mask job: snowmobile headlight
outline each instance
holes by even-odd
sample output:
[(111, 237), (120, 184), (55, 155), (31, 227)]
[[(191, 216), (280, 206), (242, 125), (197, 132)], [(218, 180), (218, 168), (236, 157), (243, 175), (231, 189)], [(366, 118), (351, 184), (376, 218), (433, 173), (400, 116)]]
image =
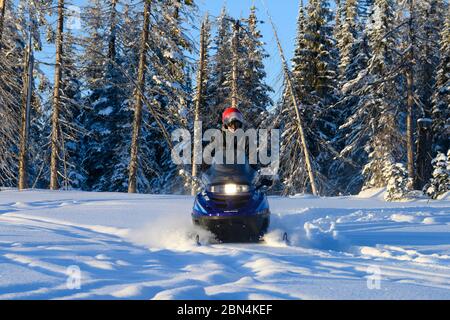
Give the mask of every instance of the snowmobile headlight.
[(211, 186), (209, 190), (213, 193), (232, 195), (241, 193), (245, 193), (249, 192), (249, 186), (247, 185), (230, 184), (227, 184), (223, 185), (219, 185)]
[(224, 185), (224, 188), (225, 194), (236, 194), (238, 189), (238, 185), (234, 184), (228, 184)]

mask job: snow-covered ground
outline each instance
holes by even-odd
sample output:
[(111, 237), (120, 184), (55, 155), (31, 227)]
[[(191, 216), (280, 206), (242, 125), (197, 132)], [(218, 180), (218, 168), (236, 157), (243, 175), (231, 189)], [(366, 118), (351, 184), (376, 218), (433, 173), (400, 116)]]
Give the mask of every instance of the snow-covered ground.
[[(265, 244), (214, 244), (197, 247), (185, 236), (194, 230), (189, 219), (193, 198), (185, 196), (133, 195), (113, 193), (26, 191), (5, 190), (0, 192), (0, 299), (33, 298), (88, 299), (121, 298), (146, 299), (414, 299), (450, 299), (450, 200), (428, 201), (424, 199), (407, 202), (388, 203), (382, 200), (382, 190), (374, 190), (363, 195), (352, 197), (318, 198), (310, 196), (301, 196), (289, 198), (271, 197), (272, 225)], [(290, 234), (291, 246), (284, 245), (280, 240), (280, 230), (286, 230)], [(209, 237), (207, 233), (202, 233), (203, 238)], [(77, 277), (79, 269), (82, 279)]]

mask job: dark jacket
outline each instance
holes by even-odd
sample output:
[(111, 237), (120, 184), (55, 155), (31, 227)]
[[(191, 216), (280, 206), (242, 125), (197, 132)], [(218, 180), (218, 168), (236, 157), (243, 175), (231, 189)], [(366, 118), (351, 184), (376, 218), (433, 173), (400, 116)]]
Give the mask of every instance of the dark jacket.
[[(222, 147), (224, 159), (223, 158), (223, 163), (226, 163), (226, 153), (227, 143), (226, 139), (227, 135), (227, 131), (226, 129), (222, 129), (222, 137), (223, 147)], [(238, 146), (238, 139), (234, 138), (233, 140), (234, 144), (233, 143), (234, 155), (234, 163), (237, 163), (238, 149), (241, 146)], [(245, 157), (248, 161), (249, 157), (249, 153), (250, 151), (249, 142), (247, 138), (245, 139), (244, 152)], [(207, 171), (210, 167), (212, 165), (208, 164), (207, 164), (203, 161), (202, 160), (201, 171), (203, 172)], [(251, 167), (256, 171), (260, 170), (260, 166), (256, 163), (257, 164), (250, 164)], [(208, 144), (206, 143), (205, 142), (203, 147), (204, 147)], [(215, 156), (215, 154), (212, 155)]]

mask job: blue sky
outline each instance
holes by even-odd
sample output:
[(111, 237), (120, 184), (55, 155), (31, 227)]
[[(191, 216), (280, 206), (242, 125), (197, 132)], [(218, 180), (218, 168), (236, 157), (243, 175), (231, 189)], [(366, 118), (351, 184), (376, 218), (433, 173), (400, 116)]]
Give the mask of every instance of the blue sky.
[[(281, 84), (281, 72), (282, 74), (281, 63), (272, 28), (268, 20), (262, 0), (196, 0), (200, 10), (200, 17), (207, 11), (213, 18), (219, 15), (223, 6), (225, 5), (229, 14), (235, 18), (244, 17), (248, 16), (250, 7), (254, 4), (257, 9), (257, 15), (259, 19), (266, 22), (260, 25), (260, 29), (263, 35), (263, 39), (266, 44), (266, 49), (270, 56), (265, 62), (267, 75), (267, 83), (275, 89), (274, 100), (279, 96)], [(294, 42), (296, 30), (296, 23), (298, 10), (299, 0), (265, 0), (265, 4), (269, 10), (277, 29), (287, 59), (290, 60), (294, 49)]]

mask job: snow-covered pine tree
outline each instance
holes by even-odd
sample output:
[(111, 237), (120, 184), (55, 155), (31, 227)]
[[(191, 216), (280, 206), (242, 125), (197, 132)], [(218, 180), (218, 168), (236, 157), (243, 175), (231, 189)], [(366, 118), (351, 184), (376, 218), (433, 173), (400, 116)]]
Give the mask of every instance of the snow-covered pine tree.
[[(56, 15), (57, 23), (55, 33), (57, 37), (49, 37), (48, 41), (55, 44), (56, 51), (55, 58), (55, 71), (53, 89), (53, 95), (49, 96), (51, 108), (51, 139), (50, 144), (51, 148), (50, 167), (50, 189), (57, 189), (61, 187), (67, 188), (71, 187), (80, 188), (84, 179), (82, 174), (80, 150), (80, 138), (82, 134), (82, 129), (78, 122), (81, 111), (81, 78), (77, 62), (77, 45), (74, 36), (69, 32), (68, 28), (64, 29), (64, 23), (67, 13), (66, 3), (62, 0), (58, 0), (55, 11), (51, 13)], [(53, 29), (48, 32), (53, 33)]]
[(450, 149), (447, 153), (447, 157), (444, 153), (439, 152), (432, 162), (433, 168), (433, 173), (429, 183), (423, 189), (424, 193), (433, 199), (437, 199), (438, 197), (446, 192), (450, 191)]
[[(28, 78), (27, 53), (27, 42), (31, 35), (32, 46), (31, 50), (41, 50), (40, 27), (46, 24), (44, 8), (48, 6), (48, 1), (40, 1), (34, 0), (26, 1), (22, 0), (17, 2), (9, 1), (4, 1), (0, 9), (0, 17), (2, 21), (0, 47), (0, 114), (3, 124), (0, 128), (0, 185), (15, 186), (17, 185), (20, 142), (22, 141), (23, 150), (21, 159), (24, 164), (22, 172), (22, 186), (26, 186), (31, 181), (35, 167), (32, 160), (37, 156), (31, 143), (25, 144), (25, 139), (21, 139), (25, 131), (25, 123), (20, 118), (26, 114), (21, 111), (26, 110), (26, 93), (27, 89), (24, 85), (24, 80)], [(34, 119), (40, 108), (41, 102), (34, 89), (34, 78), (41, 77), (43, 73), (35, 66), (31, 87), (32, 88), (30, 117), (32, 121), (29, 130), (34, 131)], [(32, 135), (29, 131), (28, 138), (33, 139)]]
[(307, 9), (308, 17), (305, 26), (305, 39), (306, 49), (310, 55), (310, 59), (307, 62), (307, 71), (305, 81), (309, 83), (316, 96), (325, 103), (335, 98), (336, 78), (336, 64), (334, 46), (334, 42), (332, 34), (333, 29), (331, 24), (332, 18), (332, 11), (330, 10), (328, 1), (313, 0), (308, 3)]
[(297, 32), (295, 42), (294, 55), (292, 59), (292, 75), (295, 82), (296, 91), (301, 103), (304, 104), (310, 99), (309, 96), (312, 91), (310, 84), (306, 80), (308, 69), (307, 67), (309, 62), (309, 52), (307, 47), (306, 30), (307, 17), (305, 12), (305, 8), (302, 0), (299, 5), (299, 9), (297, 21)]
[[(83, 104), (81, 96), (82, 77), (80, 73), (77, 39), (68, 29), (64, 34), (64, 40), (61, 58), (61, 68), (60, 101), (58, 133), (58, 147), (59, 151), (57, 169), (59, 174), (58, 187), (66, 189), (80, 189), (85, 179), (85, 175), (82, 166), (82, 155), (81, 151), (82, 139), (85, 130), (80, 122), (80, 116), (83, 110)], [(31, 186), (41, 188), (47, 188), (50, 182), (50, 171), (51, 143), (48, 139), (51, 135), (52, 111), (53, 104), (52, 97), (52, 85), (46, 77), (41, 75), (38, 89), (39, 95), (33, 99), (37, 100), (41, 95), (42, 107), (32, 120), (30, 143), (32, 158)]]
[(231, 102), (231, 84), (229, 80), (231, 77), (231, 68), (232, 54), (231, 47), (232, 33), (231, 29), (230, 18), (224, 6), (216, 22), (217, 26), (217, 30), (212, 46), (216, 53), (211, 58), (211, 85), (208, 91), (208, 95), (210, 98), (210, 109), (214, 118), (212, 122), (216, 127), (220, 127), (221, 119), (221, 114), (224, 108), (230, 106)]
[[(398, 125), (394, 117), (390, 116), (382, 117), (378, 116), (380, 120), (383, 124), (381, 129), (380, 127), (375, 128), (381, 131), (379, 132), (375, 132), (372, 136), (366, 148), (368, 155), (368, 162), (363, 168), (362, 173), (365, 179), (363, 189), (384, 187), (388, 184), (387, 176), (384, 172), (385, 168), (388, 168), (395, 164), (397, 159), (401, 158), (404, 150), (398, 145), (392, 145), (398, 143), (399, 136), (391, 135), (392, 126)], [(376, 124), (371, 123), (371, 127), (376, 127)]]
[[(343, 7), (344, 3), (339, 0), (335, 0), (336, 9), (335, 12), (335, 16), (334, 33), (334, 37), (338, 42), (338, 40), (340, 37), (342, 23), (343, 17), (344, 8)], [(303, 7), (303, 2), (302, 0), (301, 7)]]
[(349, 65), (353, 62), (353, 48), (355, 44), (357, 36), (358, 25), (357, 24), (357, 0), (346, 0), (344, 8), (344, 19), (342, 23), (339, 27), (340, 28), (338, 41), (337, 46), (339, 50), (339, 56), (340, 60), (339, 65), (339, 73), (340, 79), (349, 80), (345, 78), (347, 69)]
[[(106, 78), (110, 79), (111, 87), (105, 87), (107, 94), (114, 103), (115, 108), (111, 114), (111, 120), (114, 125), (111, 129), (114, 134), (110, 136), (110, 146), (112, 146), (112, 156), (108, 166), (108, 172), (105, 178), (104, 183), (110, 181), (110, 188), (115, 191), (126, 191), (128, 188), (128, 168), (130, 157), (131, 139), (132, 109), (133, 102), (132, 95), (135, 88), (135, 83), (129, 79), (137, 79), (137, 69), (139, 53), (138, 44), (140, 32), (138, 22), (137, 12), (129, 8), (132, 7), (125, 4), (122, 11), (117, 11), (116, 16), (116, 33), (115, 44), (116, 49), (115, 62), (111, 64), (107, 70)], [(102, 112), (102, 117), (107, 117), (106, 113)]]
[[(152, 30), (149, 40), (149, 63), (151, 70), (148, 76), (149, 87), (148, 95), (153, 102), (156, 113), (146, 112), (144, 118), (147, 134), (143, 139), (143, 145), (148, 151), (143, 151), (142, 166), (143, 172), (150, 182), (148, 192), (164, 193), (171, 192), (179, 193), (185, 192), (183, 177), (179, 176), (179, 171), (171, 158), (171, 149), (168, 141), (170, 137), (166, 133), (178, 128), (188, 128), (188, 111), (190, 107), (191, 92), (189, 76), (192, 72), (193, 66), (188, 57), (188, 52), (192, 53), (193, 45), (188, 35), (185, 24), (192, 21), (192, 15), (196, 7), (191, 1), (170, 0), (156, 6), (157, 19), (152, 25)], [(155, 121), (155, 115), (164, 120), (165, 133)]]
[(337, 80), (337, 59), (338, 55), (335, 46), (335, 41), (333, 38), (333, 29), (332, 22), (333, 14), (330, 8), (328, 1), (319, 1), (313, 0), (308, 3), (307, 11), (308, 13), (305, 28), (305, 48), (303, 52), (306, 56), (305, 60), (305, 65), (299, 68), (304, 68), (303, 87), (308, 94), (303, 100), (305, 123), (305, 129), (312, 156), (316, 160), (319, 165), (319, 173), (321, 173), (322, 186), (320, 188), (322, 194), (330, 194), (336, 191), (327, 181), (329, 167), (333, 158), (333, 151), (330, 147), (329, 143), (335, 134), (336, 128), (337, 114), (334, 109), (330, 108), (338, 99)]
[(79, 58), (77, 45), (77, 41), (72, 33), (69, 31), (64, 34), (65, 40), (63, 45), (62, 62), (61, 101), (61, 105), (60, 118), (61, 122), (60, 127), (60, 134), (63, 165), (61, 172), (64, 172), (64, 188), (71, 188), (80, 189), (83, 185), (86, 179), (85, 173), (82, 167), (82, 139), (86, 132), (80, 123), (83, 112), (83, 104), (81, 94), (81, 90), (82, 86), (80, 68), (78, 64)]
[(439, 61), (439, 48), (440, 32), (443, 27), (445, 9), (443, 0), (425, 0), (423, 1), (415, 1), (416, 13), (415, 41), (417, 44), (415, 49), (414, 68), (415, 95), (418, 102), (413, 115), (417, 122), (417, 133), (415, 165), (416, 172), (415, 173), (414, 188), (421, 190), (430, 178), (432, 173), (431, 163), (433, 151), (432, 150), (432, 122), (431, 118), (432, 112), (432, 98), (436, 82), (436, 74)]
[[(207, 94), (210, 100), (209, 107), (212, 115), (211, 124), (216, 127), (220, 126), (220, 116), (224, 108), (232, 105), (232, 89), (235, 76), (237, 105), (243, 113), (249, 127), (258, 127), (265, 116), (264, 114), (273, 103), (270, 97), (271, 87), (266, 84), (266, 73), (264, 69), (264, 61), (268, 56), (263, 46), (262, 36), (258, 28), (259, 21), (256, 15), (256, 7), (252, 6), (249, 17), (243, 21), (231, 18), (223, 7), (221, 14), (217, 19), (217, 31), (213, 41), (213, 48), (216, 52), (211, 58), (210, 84), (207, 90)], [(233, 58), (233, 47), (236, 52), (236, 59)], [(235, 60), (235, 71), (233, 74), (233, 64)]]
[(245, 29), (242, 36), (241, 45), (243, 48), (243, 55), (240, 60), (240, 65), (242, 80), (240, 86), (240, 109), (246, 120), (248, 127), (255, 128), (259, 128), (262, 120), (267, 117), (267, 111), (274, 104), (269, 94), (274, 91), (266, 82), (266, 74), (263, 60), (269, 57), (264, 48), (264, 43), (262, 40), (262, 35), (258, 28), (259, 21), (256, 15), (256, 7), (252, 6), (250, 10), (250, 14), (247, 20), (247, 24), (243, 26)]
[(339, 101), (333, 106), (338, 114), (337, 119), (337, 124), (338, 128), (335, 136), (333, 140), (333, 145), (339, 153), (339, 157), (330, 165), (329, 175), (333, 182), (333, 184), (338, 186), (342, 193), (347, 194), (353, 194), (358, 193), (361, 189), (364, 179), (361, 172), (362, 168), (367, 162), (367, 153), (365, 148), (369, 138), (369, 134), (361, 130), (368, 119), (368, 116), (365, 109), (361, 107), (364, 101), (364, 95), (360, 90), (366, 85), (366, 80), (368, 61), (370, 58), (370, 50), (368, 44), (367, 32), (360, 32), (351, 53), (352, 61), (347, 67), (345, 78), (349, 80), (341, 83), (341, 93)]
[(24, 54), (24, 64), (22, 77), (24, 86), (22, 90), (21, 98), (20, 127), (18, 163), (19, 163), (18, 182), (18, 188), (21, 190), (29, 187), (29, 174), (31, 170), (30, 165), (30, 135), (31, 119), (34, 113), (31, 109), (33, 105), (33, 99), (36, 98), (34, 82), (35, 75), (39, 74), (39, 70), (35, 72), (35, 65), (34, 50), (41, 50), (40, 28), (45, 22), (43, 8), (47, 5), (45, 1), (29, 0), (31, 1), (19, 1), (18, 6), (18, 20), (22, 31), (27, 39), (27, 45)]
[(400, 109), (396, 84), (397, 76), (394, 72), (396, 63), (395, 55), (393, 51), (398, 45), (395, 35), (395, 3), (391, 0), (375, 0), (373, 12), (367, 27), (367, 33), (372, 57), (368, 63), (367, 83), (360, 89), (359, 114), (362, 118), (360, 124), (356, 129), (358, 133), (358, 139), (367, 139), (366, 149), (369, 158), (367, 163), (364, 167), (363, 173), (366, 179), (364, 188), (386, 186), (387, 182), (383, 172), (383, 168), (402, 159), (405, 153), (402, 133), (400, 129), (403, 122), (399, 114)]
[(383, 169), (383, 173), (387, 182), (386, 192), (383, 198), (388, 201), (396, 201), (403, 200), (407, 197), (409, 190), (409, 186), (410, 184), (407, 171), (402, 163), (395, 163), (387, 166)]
[(125, 4), (122, 12), (116, 5), (116, 1), (101, 1), (97, 0), (85, 9), (83, 19), (89, 34), (83, 38), (84, 53), (82, 59), (85, 82), (85, 89), (88, 93), (84, 98), (85, 111), (82, 117), (83, 125), (87, 131), (83, 144), (83, 167), (88, 177), (84, 187), (89, 190), (126, 192), (128, 185), (128, 169), (131, 134), (130, 130), (132, 117), (130, 106), (130, 97), (133, 91), (134, 85), (127, 76), (135, 79), (138, 52), (136, 44), (139, 32), (136, 27), (134, 12), (130, 12), (129, 7)]
[(450, 5), (447, 5), (447, 11), (445, 23), (441, 33), (440, 46), (440, 61), (437, 72), (437, 76), (434, 95), (433, 98), (433, 108), (432, 112), (433, 128), (434, 141), (433, 148), (434, 152), (446, 152), (446, 150), (450, 149), (450, 71)]
[(30, 153), (29, 174), (29, 186), (33, 188), (38, 188), (43, 189), (48, 188), (50, 181), (50, 155), (51, 151), (49, 138), (51, 133), (50, 121), (51, 117), (51, 102), (49, 98), (52, 93), (52, 86), (47, 77), (43, 73), (39, 78), (39, 85), (35, 90), (33, 98), (31, 118), (30, 139), (29, 143)]
[[(320, 91), (328, 91), (326, 78), (330, 71), (322, 68), (327, 66), (329, 55), (326, 51), (327, 46), (323, 46), (322, 42), (329, 44), (331, 29), (327, 28), (324, 14), (329, 12), (317, 2), (310, 2), (308, 9), (320, 24), (318, 26), (310, 21), (311, 17), (306, 15), (302, 3), (300, 3), (297, 27), (296, 45), (293, 59), (292, 76), (297, 101), (300, 106), (299, 111), (305, 126), (307, 144), (315, 148), (312, 153), (318, 154), (317, 146), (319, 142), (317, 138), (320, 134), (317, 123), (323, 119), (318, 116), (324, 103), (319, 94)], [(289, 84), (285, 83), (283, 96), (278, 106), (276, 125), (281, 131), (280, 166), (280, 173), (284, 194), (294, 194), (300, 192), (308, 192), (310, 185), (302, 146), (296, 119), (296, 113), (292, 98), (288, 89)], [(312, 157), (311, 164), (317, 176), (320, 167), (316, 160)], [(324, 190), (324, 179), (320, 175), (315, 183), (320, 185), (319, 189)], [(312, 81), (316, 77), (321, 77), (320, 81)], [(317, 52), (318, 47), (324, 48), (322, 52)]]
[[(50, 181), (50, 159), (51, 145), (49, 137), (51, 136), (51, 128), (52, 102), (51, 100), (53, 87), (50, 82), (45, 72), (41, 71), (40, 61), (34, 58), (33, 82), (30, 116), (29, 143), (28, 141), (28, 160), (27, 171), (29, 187), (48, 188)], [(27, 4), (20, 7), (24, 12), (22, 19), (23, 30), (27, 30), (30, 25), (26, 17), (25, 11), (29, 15), (29, 20), (31, 23), (31, 27), (33, 47), (36, 57), (42, 46), (43, 31), (47, 28), (47, 42), (50, 43), (54, 42), (53, 30), (47, 18), (54, 14), (53, 0), (46, 0), (44, 1), (34, 0), (32, 1), (23, 1)]]
[(136, 191), (145, 192), (159, 192), (172, 191), (175, 186), (179, 185), (176, 175), (177, 170), (171, 161), (167, 133), (176, 127), (187, 125), (187, 111), (191, 89), (189, 75), (192, 68), (184, 52), (192, 47), (184, 29), (185, 22), (190, 22), (193, 5), (174, 0), (162, 2), (154, 1), (149, 2), (149, 31), (146, 43), (145, 65), (143, 69), (142, 86), (138, 85), (138, 67), (142, 26), (142, 6), (134, 6), (114, 1), (96, 1), (84, 15), (89, 34), (84, 40), (85, 53), (83, 59), (87, 87), (86, 106), (90, 111), (83, 116), (85, 125), (89, 132), (84, 152), (84, 165), (89, 177), (85, 186), (95, 190), (124, 191), (129, 188), (128, 174), (130, 160), (132, 112), (137, 91), (144, 93), (140, 103), (142, 116), (138, 130), (139, 134), (136, 143), (137, 154), (135, 167)]
[(19, 22), (17, 10), (11, 1), (6, 1), (1, 11), (2, 19), (2, 26), (0, 44), (0, 119), (2, 119), (2, 124), (0, 127), (0, 185), (12, 187), (17, 185), (18, 162), (17, 164), (18, 141), (20, 122), (20, 113), (21, 99), (18, 99), (22, 94), (23, 85), (22, 80), (24, 56), (26, 41), (26, 37), (21, 31), (22, 29)]
[(418, 117), (422, 117), (431, 118), (432, 106), (432, 98), (436, 82), (436, 74), (439, 63), (440, 50), (439, 52), (440, 34), (444, 27), (445, 7), (444, 0), (424, 0), (420, 1), (415, 1), (417, 18), (416, 39), (417, 43), (416, 54), (415, 83), (416, 81), (416, 94), (420, 100), (421, 104), (419, 107)]

